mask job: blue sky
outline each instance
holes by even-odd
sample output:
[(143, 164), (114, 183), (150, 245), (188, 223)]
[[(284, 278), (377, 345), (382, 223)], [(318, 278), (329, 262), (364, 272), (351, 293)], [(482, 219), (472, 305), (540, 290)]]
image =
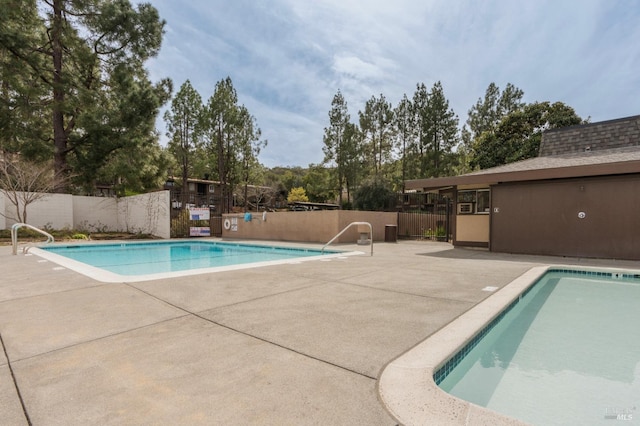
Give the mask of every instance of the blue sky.
[[(537, 0), (533, 2), (506, 0), (463, 1), (425, 0), (274, 0), (266, 1), (244, 0), (150, 0), (167, 24), (161, 52), (147, 64), (153, 81), (169, 76), (174, 81), (174, 93), (188, 78), (205, 102), (213, 93), (216, 82), (230, 76), (240, 100), (255, 117), (268, 144), (258, 157), (265, 166), (305, 166), (323, 161), (322, 138), (333, 96), (339, 89), (346, 99), (351, 119), (355, 122), (367, 99), (382, 94), (395, 106), (405, 93), (411, 98), (418, 82), (429, 87), (441, 80), (447, 99), (463, 125), (469, 109), (493, 81), (502, 89), (510, 82), (523, 90), (525, 101), (561, 101), (573, 107), (579, 115), (594, 122), (640, 114), (640, 2), (632, 0)], [(164, 134), (164, 124), (160, 118), (157, 128)]]

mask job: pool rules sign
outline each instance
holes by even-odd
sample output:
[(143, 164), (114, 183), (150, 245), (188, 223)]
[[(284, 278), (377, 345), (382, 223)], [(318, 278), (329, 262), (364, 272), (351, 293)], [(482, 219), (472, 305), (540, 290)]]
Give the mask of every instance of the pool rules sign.
[[(210, 220), (210, 212), (209, 208), (188, 208), (190, 221), (206, 221)], [(193, 237), (199, 236), (200, 237), (205, 237), (211, 236), (210, 227), (204, 227), (200, 226), (198, 227), (189, 227), (190, 231), (189, 235)]]

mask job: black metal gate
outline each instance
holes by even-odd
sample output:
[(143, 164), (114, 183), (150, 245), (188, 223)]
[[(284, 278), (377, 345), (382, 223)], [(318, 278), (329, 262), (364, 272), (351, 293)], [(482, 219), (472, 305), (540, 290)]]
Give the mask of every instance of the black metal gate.
[(210, 235), (213, 237), (222, 237), (222, 224), (223, 220), (221, 215), (212, 210), (210, 213), (210, 220), (190, 220), (188, 209), (177, 209), (172, 211), (170, 227), (170, 232), (171, 238), (185, 238), (190, 237), (190, 227), (210, 227)]
[(404, 194), (403, 207), (404, 212), (398, 212), (398, 238), (405, 239), (424, 240), (447, 241), (452, 240), (452, 231), (451, 226), (452, 220), (452, 202), (450, 198), (442, 195), (429, 193), (414, 193), (412, 194)]

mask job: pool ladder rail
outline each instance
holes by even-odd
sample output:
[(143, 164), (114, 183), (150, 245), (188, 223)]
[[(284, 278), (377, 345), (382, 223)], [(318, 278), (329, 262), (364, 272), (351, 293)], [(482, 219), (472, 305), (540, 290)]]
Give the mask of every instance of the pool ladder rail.
[(372, 257), (373, 253), (373, 236), (372, 225), (368, 222), (353, 222), (349, 224), (341, 231), (322, 247), (321, 252), (324, 252), (325, 248), (328, 246), (339, 237), (348, 229), (353, 226), (360, 225), (364, 226), (368, 226), (370, 238), (371, 238), (370, 244), (371, 248), (370, 256), (371, 255)]
[[(54, 242), (54, 237), (50, 234), (34, 226), (24, 223), (17, 223), (11, 226), (12, 251), (12, 255), (17, 255), (18, 241), (18, 230), (24, 227), (30, 229), (39, 233), (47, 237), (47, 241), (43, 244), (48, 244)], [(25, 255), (32, 246), (27, 244), (23, 249), (23, 252)]]

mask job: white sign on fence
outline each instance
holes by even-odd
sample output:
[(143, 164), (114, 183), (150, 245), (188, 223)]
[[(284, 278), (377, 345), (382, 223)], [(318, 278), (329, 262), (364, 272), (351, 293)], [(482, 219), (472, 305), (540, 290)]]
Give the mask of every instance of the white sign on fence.
[(210, 212), (209, 208), (188, 208), (190, 220), (209, 220), (210, 218)]
[(195, 237), (207, 237), (211, 236), (210, 229), (209, 227), (190, 227), (190, 236)]

